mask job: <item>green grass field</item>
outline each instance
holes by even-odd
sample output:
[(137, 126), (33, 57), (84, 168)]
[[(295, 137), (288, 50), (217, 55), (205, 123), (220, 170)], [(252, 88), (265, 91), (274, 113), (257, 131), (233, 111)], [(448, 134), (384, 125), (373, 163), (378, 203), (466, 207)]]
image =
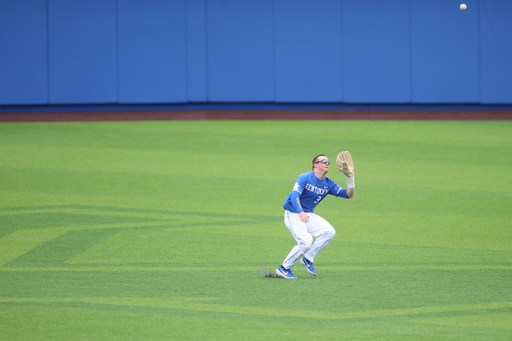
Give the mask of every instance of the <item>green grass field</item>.
[[(159, 121), (154, 122), (0, 123), (0, 340), (6, 340), (378, 340), (512, 340), (512, 121), (463, 121)], [(295, 242), (283, 223), (282, 204), (298, 175), (311, 169), (311, 159), (322, 152), (333, 160), (340, 150), (349, 150), (355, 160), (356, 198), (349, 200), (327, 197), (315, 211), (331, 222), (338, 234), (314, 262), (320, 276), (312, 277), (298, 263), (294, 269), (298, 281), (263, 277), (262, 270), (276, 270)], [(328, 176), (345, 187), (345, 177), (332, 169)]]

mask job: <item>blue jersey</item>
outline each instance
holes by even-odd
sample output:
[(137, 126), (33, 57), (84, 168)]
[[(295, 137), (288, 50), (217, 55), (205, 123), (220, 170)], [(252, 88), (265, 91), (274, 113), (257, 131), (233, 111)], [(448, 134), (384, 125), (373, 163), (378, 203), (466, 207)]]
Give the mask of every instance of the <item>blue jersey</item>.
[(348, 199), (349, 198), (345, 189), (341, 188), (337, 183), (326, 177), (320, 181), (313, 171), (309, 171), (300, 175), (297, 179), (291, 193), (289, 193), (283, 205), (284, 209), (292, 212), (299, 213), (303, 211), (313, 213), (316, 205), (322, 201), (328, 194)]

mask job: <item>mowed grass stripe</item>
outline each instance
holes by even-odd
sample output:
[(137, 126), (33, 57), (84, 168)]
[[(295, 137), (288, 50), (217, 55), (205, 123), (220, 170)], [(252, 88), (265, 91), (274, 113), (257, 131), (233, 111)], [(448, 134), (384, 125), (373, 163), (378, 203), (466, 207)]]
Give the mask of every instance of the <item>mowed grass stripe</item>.
[(24, 229), (18, 230), (4, 237), (0, 238), (0, 266), (1, 266), (13, 260), (34, 249), (40, 245), (49, 241), (69, 231), (69, 228), (62, 228)]
[[(170, 213), (135, 212), (124, 210), (110, 210), (86, 208), (81, 209), (73, 208), (36, 208), (34, 209), (22, 209), (4, 210), (0, 211), (0, 216), (35, 214), (40, 214), (55, 213), (81, 215), (103, 216), (129, 218), (155, 219), (168, 221), (172, 219), (176, 222), (182, 222), (187, 219), (187, 223), (200, 222), (232, 222), (237, 221), (241, 223), (257, 219), (261, 221), (261, 216), (257, 216), (238, 214), (225, 214), (189, 211), (178, 211)], [(274, 217), (267, 217), (264, 218), (274, 220)]]
[[(55, 227), (27, 229), (21, 229), (1, 238), (0, 239), (0, 266), (4, 265), (41, 245), (70, 231), (85, 230), (135, 228), (147, 228), (172, 225), (177, 226), (189, 225), (192, 226), (199, 224), (198, 222), (190, 222), (179, 221), (175, 220), (170, 220), (143, 222), (106, 224), (84, 225), (75, 226)], [(208, 224), (225, 224), (231, 222), (241, 220), (234, 218), (214, 218), (208, 217)]]
[(95, 210), (93, 209), (84, 209), (62, 208), (49, 208), (47, 209), (38, 209), (20, 210), (4, 211), (0, 211), (0, 216), (9, 215), (37, 214), (40, 213), (57, 213), (72, 214), (95, 215), (105, 216), (128, 217), (144, 218), (159, 219), (173, 219), (173, 214), (149, 213), (120, 211)]
[(158, 221), (154, 222), (119, 223), (115, 224), (102, 224), (45, 228), (21, 229), (1, 238), (0, 239), (0, 266), (4, 265), (41, 245), (70, 231), (79, 230), (106, 229), (116, 228), (145, 227), (152, 227), (169, 225), (175, 223), (175, 221)]
[[(199, 297), (187, 298), (174, 298), (170, 297), (164, 298), (157, 298), (105, 297), (90, 297), (86, 298), (0, 298), (0, 303), (84, 303), (143, 307), (162, 308), (207, 312), (228, 313), (299, 318), (331, 320), (356, 319), (382, 317), (405, 316), (427, 314), (488, 310), (507, 309), (512, 308), (512, 302), (497, 302), (462, 305), (446, 305), (399, 309), (389, 309), (366, 311), (356, 311), (339, 313), (307, 310), (283, 309), (241, 306), (220, 304), (197, 303), (197, 301), (217, 300), (214, 298), (203, 298)], [(218, 301), (222, 301), (219, 297)]]
[(103, 210), (84, 208), (85, 209), (67, 208), (37, 208), (39, 209), (10, 210), (0, 211), (0, 216), (7, 215), (21, 215), (26, 214), (49, 213), (79, 214), (88, 215), (106, 216), (125, 217), (137, 218), (160, 219), (166, 219), (166, 220), (175, 218), (176, 214), (155, 213), (143, 212), (116, 211), (108, 210)]
[(421, 318), (404, 320), (403, 322), (410, 323), (431, 325), (440, 325), (453, 327), (474, 328), (493, 330), (493, 329), (512, 330), (512, 312), (493, 312), (489, 314), (468, 314), (461, 316), (450, 316), (452, 317), (445, 316), (441, 317)]

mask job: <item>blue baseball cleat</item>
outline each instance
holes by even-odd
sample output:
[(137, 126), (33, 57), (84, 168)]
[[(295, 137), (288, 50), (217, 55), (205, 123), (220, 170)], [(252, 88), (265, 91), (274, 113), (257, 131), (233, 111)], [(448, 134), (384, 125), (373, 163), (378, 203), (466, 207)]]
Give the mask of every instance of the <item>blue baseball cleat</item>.
[(308, 258), (302, 257), (300, 261), (301, 265), (304, 266), (309, 273), (314, 276), (317, 276), (317, 272), (314, 268), (313, 265), (314, 264), (307, 259)]
[(277, 269), (276, 270), (276, 274), (280, 277), (288, 279), (297, 279), (298, 277), (293, 274), (291, 270), (292, 269), (285, 269), (282, 265)]

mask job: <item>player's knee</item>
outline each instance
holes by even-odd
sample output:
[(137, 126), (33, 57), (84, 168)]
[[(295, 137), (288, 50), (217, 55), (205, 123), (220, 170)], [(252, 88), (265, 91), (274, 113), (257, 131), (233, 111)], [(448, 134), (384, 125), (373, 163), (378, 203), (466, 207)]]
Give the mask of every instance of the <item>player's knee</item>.
[(304, 254), (308, 252), (311, 247), (311, 245), (301, 245), (301, 253)]
[(333, 229), (331, 229), (327, 231), (326, 230), (325, 234), (328, 239), (331, 240), (333, 239), (336, 233), (337, 232)]
[(304, 254), (311, 248), (313, 241), (312, 237), (311, 240), (302, 240), (299, 246), (300, 246), (301, 252)]

